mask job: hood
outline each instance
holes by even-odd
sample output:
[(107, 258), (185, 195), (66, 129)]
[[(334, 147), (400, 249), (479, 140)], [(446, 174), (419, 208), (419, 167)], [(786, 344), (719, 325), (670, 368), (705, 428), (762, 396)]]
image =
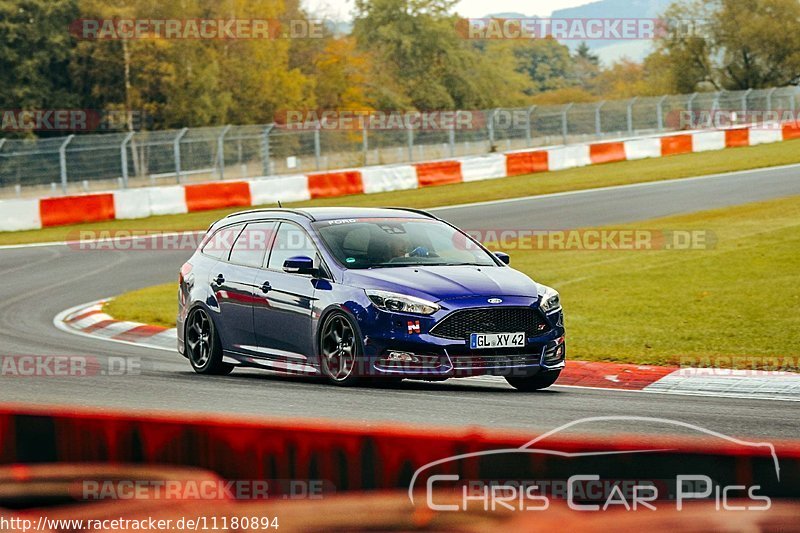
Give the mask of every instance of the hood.
[(509, 267), (441, 266), (418, 266), (410, 267), (385, 268), (368, 270), (348, 270), (345, 275), (345, 283), (367, 289), (378, 289), (401, 293), (436, 301), (476, 296), (497, 297), (510, 296), (537, 297), (537, 284), (526, 275)]

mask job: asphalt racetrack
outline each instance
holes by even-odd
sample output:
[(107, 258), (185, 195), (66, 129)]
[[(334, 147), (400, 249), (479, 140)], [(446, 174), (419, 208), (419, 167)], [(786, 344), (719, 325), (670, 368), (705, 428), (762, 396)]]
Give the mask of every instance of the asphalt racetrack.
[[(778, 439), (797, 438), (800, 402), (688, 396), (561, 387), (534, 394), (515, 393), (504, 381), (452, 380), (441, 383), (404, 382), (400, 385), (342, 389), (312, 379), (280, 377), (261, 371), (237, 371), (226, 377), (202, 377), (194, 374), (186, 360), (177, 354), (82, 337), (59, 330), (53, 324), (54, 315), (68, 308), (146, 286), (177, 281), (178, 269), (192, 252), (138, 251), (80, 251), (60, 244), (0, 249), (0, 344), (3, 355), (71, 355), (138, 358), (143, 368), (138, 375), (79, 377), (0, 377), (0, 401), (63, 406), (84, 406), (112, 410), (121, 408), (137, 412), (195, 412), (338, 420), (369, 424), (419, 424), (440, 426), (503, 428), (541, 432), (582, 417), (605, 415), (632, 415), (668, 418), (702, 426), (723, 434)], [(800, 195), (800, 165), (733, 174), (575, 192), (438, 209), (436, 214), (466, 229), (540, 228), (561, 229), (629, 222), (792, 195)], [(693, 433), (675, 426), (621, 422), (603, 422), (580, 427), (580, 432), (669, 433)], [(142, 228), (145, 224), (133, 222), (130, 227)]]

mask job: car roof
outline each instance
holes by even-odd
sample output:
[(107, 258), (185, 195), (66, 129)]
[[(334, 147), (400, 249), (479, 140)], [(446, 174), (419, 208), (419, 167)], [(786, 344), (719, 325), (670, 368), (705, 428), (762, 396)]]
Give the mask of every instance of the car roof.
[(400, 208), (365, 208), (343, 207), (311, 207), (294, 209), (276, 208), (270, 208), (251, 210), (234, 213), (222, 219), (228, 222), (254, 220), (269, 217), (287, 218), (297, 220), (302, 217), (312, 221), (324, 221), (357, 218), (435, 218), (434, 216), (422, 210)]
[(319, 207), (317, 208), (306, 208), (299, 210), (311, 215), (314, 219), (319, 221), (334, 220), (349, 218), (433, 218), (432, 215), (418, 210), (414, 210), (398, 208), (359, 208), (337, 207)]

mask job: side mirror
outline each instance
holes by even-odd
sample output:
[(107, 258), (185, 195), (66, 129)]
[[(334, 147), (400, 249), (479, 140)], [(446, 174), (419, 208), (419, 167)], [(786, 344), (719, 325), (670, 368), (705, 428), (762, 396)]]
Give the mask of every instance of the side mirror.
[(285, 260), (283, 267), (284, 272), (296, 274), (307, 274), (314, 275), (317, 271), (311, 258), (306, 256), (294, 256)]
[(509, 265), (510, 261), (510, 256), (507, 254), (503, 252), (493, 252), (496, 257), (503, 263), (507, 265)]

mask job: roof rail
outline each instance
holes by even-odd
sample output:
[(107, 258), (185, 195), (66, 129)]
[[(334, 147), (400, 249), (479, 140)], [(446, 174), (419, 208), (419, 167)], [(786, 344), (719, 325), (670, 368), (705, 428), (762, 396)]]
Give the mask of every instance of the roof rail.
[(427, 211), (420, 209), (411, 208), (395, 207), (383, 207), (383, 209), (386, 209), (402, 211), (406, 211), (418, 214), (434, 219), (438, 220), (438, 217)]
[(261, 209), (256, 209), (231, 213), (225, 217), (226, 219), (232, 217), (241, 216), (249, 214), (260, 213), (279, 212), (296, 214), (308, 218), (311, 222), (316, 220), (312, 215), (305, 211), (297, 209), (281, 208), (263, 208)]

